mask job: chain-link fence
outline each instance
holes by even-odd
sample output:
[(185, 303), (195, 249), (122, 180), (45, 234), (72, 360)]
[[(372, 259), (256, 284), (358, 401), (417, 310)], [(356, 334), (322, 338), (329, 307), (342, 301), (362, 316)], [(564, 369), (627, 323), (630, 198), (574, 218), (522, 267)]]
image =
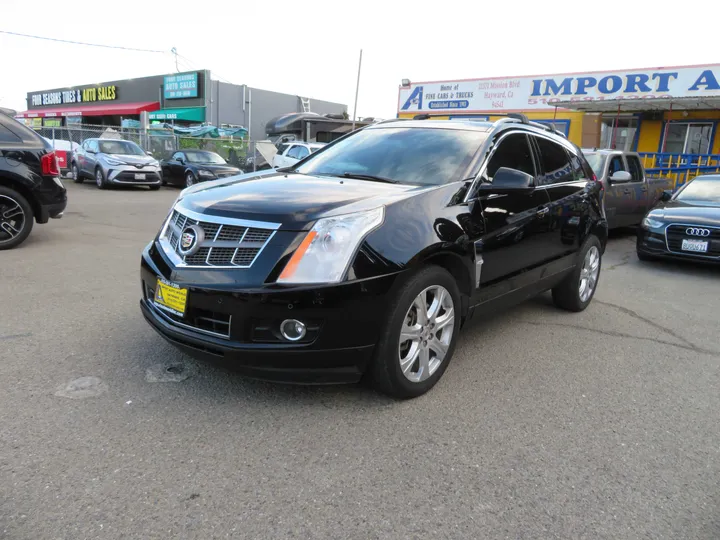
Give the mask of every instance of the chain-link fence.
[(200, 138), (179, 134), (170, 129), (150, 127), (146, 130), (134, 128), (100, 126), (80, 124), (66, 127), (38, 127), (34, 128), (37, 133), (54, 143), (55, 149), (68, 151), (68, 163), (70, 163), (72, 151), (89, 138), (119, 138), (137, 143), (143, 150), (152, 152), (153, 156), (159, 160), (170, 159), (175, 151), (187, 149), (197, 149), (211, 151), (220, 155), (230, 164), (247, 171), (270, 166), (255, 149), (255, 143), (241, 137)]

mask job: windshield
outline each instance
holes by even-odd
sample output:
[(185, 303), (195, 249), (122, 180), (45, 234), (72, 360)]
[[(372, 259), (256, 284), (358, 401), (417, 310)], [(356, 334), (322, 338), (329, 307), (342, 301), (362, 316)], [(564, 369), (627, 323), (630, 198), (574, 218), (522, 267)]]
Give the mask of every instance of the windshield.
[(602, 176), (606, 159), (606, 156), (598, 153), (584, 153), (585, 156), (589, 164), (598, 178)]
[(185, 151), (186, 155), (189, 162), (197, 163), (218, 164), (226, 164), (226, 161), (219, 155), (213, 152), (205, 151)]
[(130, 141), (109, 140), (107, 141), (99, 141), (100, 152), (107, 154), (134, 155), (145, 155), (145, 152), (136, 144)]
[(458, 180), (485, 139), (487, 133), (470, 130), (414, 128), (393, 127), (365, 129), (338, 142), (318, 154), (314, 154), (295, 170), (303, 174), (360, 175), (379, 177), (406, 184), (436, 185)]
[(712, 203), (720, 203), (720, 177), (713, 177), (709, 178), (696, 178), (686, 185), (676, 196), (676, 200), (687, 201), (707, 202)]

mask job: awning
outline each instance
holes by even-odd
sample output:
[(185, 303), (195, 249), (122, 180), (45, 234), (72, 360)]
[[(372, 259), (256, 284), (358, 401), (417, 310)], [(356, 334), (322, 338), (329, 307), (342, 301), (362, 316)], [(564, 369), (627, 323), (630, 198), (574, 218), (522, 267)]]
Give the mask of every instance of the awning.
[(179, 120), (183, 121), (204, 122), (205, 120), (205, 107), (193, 107), (191, 108), (172, 108), (160, 109), (151, 113), (149, 116), (149, 120), (170, 121)]
[(62, 107), (46, 108), (24, 111), (16, 114), (16, 117), (23, 118), (49, 117), (68, 116), (89, 116), (122, 115), (136, 115), (143, 111), (154, 111), (159, 109), (159, 102), (137, 102), (135, 103), (110, 103)]
[(623, 112), (698, 110), (720, 110), (720, 96), (708, 96), (704, 97), (645, 98), (629, 99), (597, 100), (590, 101), (578, 100), (573, 100), (553, 102), (552, 105), (565, 109), (588, 112), (610, 112), (617, 113), (618, 109)]

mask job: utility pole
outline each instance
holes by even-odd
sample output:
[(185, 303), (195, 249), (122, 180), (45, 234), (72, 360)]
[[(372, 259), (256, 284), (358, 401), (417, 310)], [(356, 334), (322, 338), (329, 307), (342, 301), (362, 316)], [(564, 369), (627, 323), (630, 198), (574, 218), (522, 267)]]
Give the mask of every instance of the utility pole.
[(178, 61), (178, 55), (177, 51), (175, 47), (174, 46), (171, 50), (171, 53), (175, 56), (176, 72), (179, 72)]
[(362, 59), (362, 48), (360, 51), (358, 70), (355, 99), (353, 115), (352, 130), (356, 129), (355, 128), (356, 116), (357, 108), (357, 104), (359, 89), (360, 78)]

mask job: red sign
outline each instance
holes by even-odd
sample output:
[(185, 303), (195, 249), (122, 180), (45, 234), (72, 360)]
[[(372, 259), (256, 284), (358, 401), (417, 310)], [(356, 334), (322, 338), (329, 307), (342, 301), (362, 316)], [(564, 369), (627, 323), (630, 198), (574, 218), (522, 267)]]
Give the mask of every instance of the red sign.
[(61, 150), (55, 150), (56, 158), (57, 156), (58, 165), (60, 169), (67, 169), (67, 151)]

